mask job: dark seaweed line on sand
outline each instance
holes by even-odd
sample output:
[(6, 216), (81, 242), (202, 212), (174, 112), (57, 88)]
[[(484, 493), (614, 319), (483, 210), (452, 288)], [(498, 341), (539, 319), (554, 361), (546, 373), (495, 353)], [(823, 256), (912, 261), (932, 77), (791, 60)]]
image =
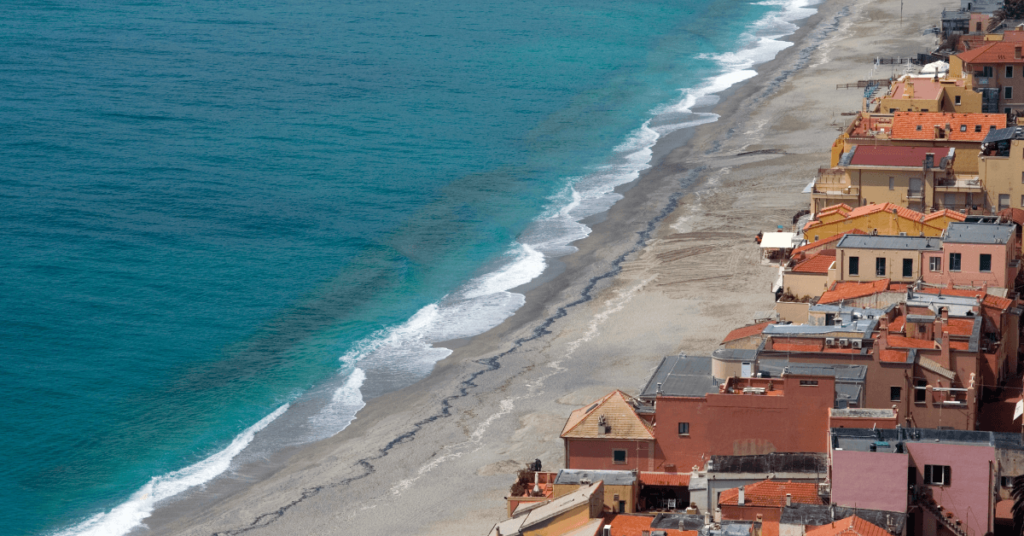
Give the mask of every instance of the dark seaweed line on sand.
[[(519, 349), (523, 344), (537, 340), (552, 333), (549, 329), (556, 321), (566, 316), (569, 309), (591, 301), (598, 283), (619, 274), (626, 259), (646, 246), (658, 224), (677, 208), (679, 201), (687, 191), (686, 185), (706, 170), (706, 166), (690, 170), (680, 182), (682, 187), (668, 199), (666, 206), (639, 231), (637, 239), (630, 249), (616, 258), (608, 271), (590, 279), (577, 300), (560, 307), (532, 331), (531, 335), (515, 340), (511, 348), (492, 357), (472, 361), (485, 368), (474, 372), (459, 384), (458, 392), (443, 399), (438, 412), (413, 424), (411, 430), (391, 440), (373, 456), (360, 459), (356, 464), (365, 470), (362, 474), (333, 483), (304, 489), (299, 497), (273, 511), (258, 516), (248, 525), (241, 528), (213, 533), (213, 536), (234, 536), (268, 526), (282, 517), (291, 508), (325, 490), (345, 486), (369, 476), (377, 471), (371, 462), (385, 458), (396, 446), (413, 440), (418, 432), (426, 425), (451, 415), (452, 401), (468, 396), (471, 388), (478, 387), (474, 380), (487, 373), (501, 368), (500, 360)], [(844, 7), (825, 25), (819, 28), (812, 43), (800, 50), (799, 58), (792, 68), (784, 70), (768, 84), (753, 100), (760, 102), (776, 91), (791, 76), (807, 65), (811, 56), (825, 37), (837, 30), (841, 19), (849, 14), (849, 7)], [(719, 144), (715, 143), (710, 153), (716, 151)]]

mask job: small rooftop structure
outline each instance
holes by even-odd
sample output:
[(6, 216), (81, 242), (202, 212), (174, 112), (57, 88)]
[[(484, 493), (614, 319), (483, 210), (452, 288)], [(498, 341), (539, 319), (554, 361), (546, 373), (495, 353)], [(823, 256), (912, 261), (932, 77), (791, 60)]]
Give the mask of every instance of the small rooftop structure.
[(787, 496), (791, 497), (792, 503), (798, 503), (820, 505), (825, 503), (818, 494), (818, 487), (816, 483), (795, 483), (791, 481), (778, 481), (770, 479), (744, 486), (744, 502), (741, 506), (738, 501), (739, 489), (735, 488), (723, 491), (720, 496), (718, 504), (724, 506), (769, 507), (786, 507)]
[(826, 474), (828, 470), (827, 456), (823, 453), (776, 453), (741, 456), (726, 456), (712, 455), (708, 463), (708, 472), (719, 473), (803, 473)]
[(1006, 244), (1014, 239), (1016, 225), (1011, 223), (993, 224), (955, 222), (949, 224), (944, 241), (950, 243), (987, 244)]
[(593, 506), (595, 494), (603, 493), (603, 482), (597, 482), (588, 486), (582, 487), (578, 490), (565, 496), (536, 505), (520, 514), (514, 514), (513, 518), (502, 522), (495, 525), (490, 532), (490, 536), (516, 536), (522, 534), (522, 531), (541, 524), (577, 508), (589, 504)]
[(659, 392), (666, 396), (688, 396), (699, 397), (718, 392), (718, 384), (712, 375), (712, 357), (682, 355), (665, 357), (640, 394), (639, 398), (645, 401), (653, 402)]
[(653, 440), (654, 436), (651, 425), (639, 417), (634, 411), (629, 397), (619, 389), (584, 408), (577, 409), (570, 414), (561, 434), (561, 438), (604, 439)]
[(561, 469), (554, 481), (554, 485), (574, 485), (587, 484), (602, 481), (608, 486), (622, 486), (631, 485), (637, 481), (637, 475), (631, 471), (619, 470), (596, 470), (574, 469)]
[(800, 245), (799, 243), (802, 239), (797, 233), (783, 232), (769, 232), (763, 234), (760, 248), (765, 249), (791, 249)]
[(907, 515), (903, 513), (859, 508), (851, 508), (835, 505), (816, 505), (795, 503), (791, 506), (783, 508), (780, 517), (780, 523), (786, 525), (818, 526), (829, 525), (834, 521), (855, 515), (880, 527), (889, 527), (889, 533), (897, 535), (902, 534)]
[(879, 429), (845, 428), (832, 428), (831, 433), (832, 448), (847, 451), (870, 452), (900, 452), (901, 444), (909, 442), (946, 443), (965, 445), (990, 446), (1001, 449), (1024, 451), (1021, 433), (1010, 433), (982, 431), (948, 430), (916, 428)]

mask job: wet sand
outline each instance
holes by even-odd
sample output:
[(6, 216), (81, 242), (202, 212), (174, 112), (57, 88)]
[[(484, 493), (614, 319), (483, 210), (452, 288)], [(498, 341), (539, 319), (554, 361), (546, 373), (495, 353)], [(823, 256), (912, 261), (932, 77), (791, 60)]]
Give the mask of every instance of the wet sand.
[(617, 388), (636, 394), (664, 354), (709, 354), (728, 331), (749, 323), (754, 313), (774, 306), (770, 288), (778, 269), (761, 265), (753, 236), (778, 225), (790, 226), (795, 212), (808, 208), (808, 197), (800, 192), (828, 160), (829, 147), (849, 118), (840, 114), (860, 110), (864, 90), (835, 90), (835, 84), (891, 75), (891, 65), (871, 73), (874, 56), (907, 56), (932, 49), (936, 37), (923, 31), (938, 24), (940, 10), (955, 4), (905, 1), (901, 28), (899, 0), (829, 0), (788, 39), (795, 43), (771, 62), (757, 66), (758, 76), (725, 93), (715, 109), (721, 120), (661, 140), (655, 148), (655, 165), (623, 190), (625, 196), (593, 228), (593, 232), (540, 283), (528, 286), (526, 305), (498, 327), (482, 335), (450, 345), (455, 351), (421, 382), (371, 400), (350, 427), (338, 435), (245, 470), (251, 485), (231, 493), (201, 492), (157, 510), (140, 534), (223, 534), (284, 535), (303, 534), (484, 534), (506, 515), (504, 499), (516, 470), (538, 457), (548, 471), (561, 468), (564, 447), (558, 436), (569, 412)]

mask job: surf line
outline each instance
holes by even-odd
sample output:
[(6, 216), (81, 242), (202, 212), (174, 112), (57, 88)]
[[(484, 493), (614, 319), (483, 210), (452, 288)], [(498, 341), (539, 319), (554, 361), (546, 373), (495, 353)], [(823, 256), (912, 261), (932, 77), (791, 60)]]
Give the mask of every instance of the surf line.
[[(451, 416), (452, 402), (469, 395), (471, 389), (479, 386), (474, 382), (477, 378), (501, 368), (501, 359), (515, 352), (525, 344), (542, 338), (552, 333), (549, 328), (558, 320), (566, 316), (569, 309), (588, 302), (594, 298), (594, 291), (599, 282), (619, 274), (626, 259), (646, 246), (657, 225), (676, 209), (682, 197), (689, 192), (686, 187), (709, 168), (705, 165), (689, 170), (680, 181), (681, 188), (670, 196), (666, 204), (659, 213), (646, 223), (631, 248), (612, 261), (610, 270), (591, 278), (581, 292), (579, 298), (557, 309), (555, 313), (543, 320), (541, 324), (534, 328), (529, 336), (515, 340), (509, 349), (491, 357), (471, 361), (483, 367), (458, 384), (457, 393), (442, 399), (438, 412), (414, 423), (412, 429), (394, 438), (378, 450), (377, 454), (360, 459), (354, 465), (365, 470), (362, 474), (331, 483), (304, 489), (299, 497), (283, 505), (276, 510), (259, 515), (245, 527), (212, 533), (214, 536), (236, 536), (257, 529), (267, 527), (285, 515), (288, 510), (326, 490), (345, 486), (374, 474), (376, 469), (372, 462), (383, 459), (397, 446), (413, 440), (419, 431), (429, 424)], [(768, 83), (763, 92), (756, 95), (755, 100), (759, 102), (777, 91), (784, 81), (807, 65), (811, 55), (820, 45), (822, 39), (838, 30), (840, 21), (850, 14), (849, 7), (844, 7), (818, 32), (812, 42), (798, 51), (800, 61), (790, 69), (785, 70)], [(716, 141), (707, 154), (715, 152), (722, 142)], [(725, 134), (733, 134), (732, 129)]]

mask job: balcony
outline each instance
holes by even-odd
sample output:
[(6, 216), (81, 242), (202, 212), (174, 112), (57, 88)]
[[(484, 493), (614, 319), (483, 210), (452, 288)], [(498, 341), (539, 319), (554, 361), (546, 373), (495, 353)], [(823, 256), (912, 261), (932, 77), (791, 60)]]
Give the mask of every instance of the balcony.
[(939, 179), (935, 181), (935, 186), (936, 190), (948, 191), (981, 192), (983, 188), (980, 178), (972, 176), (968, 178), (951, 178)]

